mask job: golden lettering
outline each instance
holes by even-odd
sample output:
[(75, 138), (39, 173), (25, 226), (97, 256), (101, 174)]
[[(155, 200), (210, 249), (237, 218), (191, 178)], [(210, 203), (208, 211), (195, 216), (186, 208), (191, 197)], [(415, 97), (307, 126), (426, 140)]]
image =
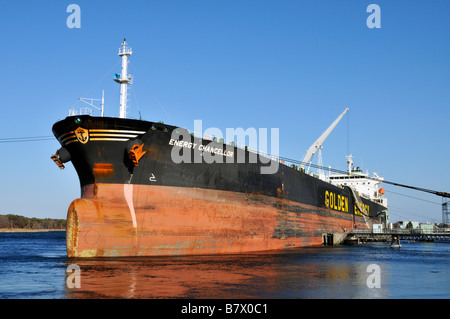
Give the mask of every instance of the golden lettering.
[(348, 206), (348, 198), (342, 195), (337, 194), (327, 190), (326, 189), (325, 194), (324, 203), (327, 208), (329, 208), (340, 211), (344, 212), (348, 212), (349, 211)]

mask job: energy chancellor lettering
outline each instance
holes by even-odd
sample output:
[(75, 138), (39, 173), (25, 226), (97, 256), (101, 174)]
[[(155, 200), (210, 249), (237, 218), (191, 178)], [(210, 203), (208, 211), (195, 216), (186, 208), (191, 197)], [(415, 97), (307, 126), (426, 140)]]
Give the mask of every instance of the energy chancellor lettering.
[(228, 151), (223, 149), (219, 147), (212, 147), (208, 145), (205, 145), (197, 143), (187, 142), (188, 141), (170, 139), (169, 144), (170, 145), (186, 148), (191, 149), (196, 149), (197, 145), (199, 145), (197, 149), (202, 152), (208, 152), (212, 154), (217, 154), (229, 157), (233, 157), (233, 151)]

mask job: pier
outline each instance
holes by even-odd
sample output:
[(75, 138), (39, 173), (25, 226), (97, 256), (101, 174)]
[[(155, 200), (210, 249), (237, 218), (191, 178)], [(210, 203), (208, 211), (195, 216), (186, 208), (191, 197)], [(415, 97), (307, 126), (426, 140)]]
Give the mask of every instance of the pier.
[(420, 229), (401, 229), (387, 230), (380, 232), (369, 230), (359, 230), (355, 229), (345, 233), (329, 233), (323, 235), (323, 245), (338, 245), (342, 244), (347, 245), (352, 245), (373, 242), (386, 242), (390, 243), (392, 248), (396, 246), (401, 247), (401, 241), (416, 242), (450, 242), (450, 232), (425, 232)]

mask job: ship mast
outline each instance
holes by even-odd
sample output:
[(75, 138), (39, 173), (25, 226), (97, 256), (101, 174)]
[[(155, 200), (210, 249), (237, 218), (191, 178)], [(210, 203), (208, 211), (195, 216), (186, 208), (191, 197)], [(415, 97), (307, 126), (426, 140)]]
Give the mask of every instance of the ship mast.
[(132, 78), (130, 74), (128, 74), (128, 58), (132, 53), (132, 49), (129, 47), (127, 47), (126, 39), (125, 38), (122, 44), (122, 48), (119, 48), (119, 52), (118, 55), (122, 57), (122, 69), (121, 74), (115, 74), (114, 80), (121, 85), (120, 100), (120, 113), (119, 118), (126, 118), (127, 110), (128, 88), (128, 84), (132, 84)]
[(353, 155), (351, 154), (347, 156), (346, 155), (347, 160), (348, 174), (349, 176), (352, 172), (353, 160), (352, 161)]

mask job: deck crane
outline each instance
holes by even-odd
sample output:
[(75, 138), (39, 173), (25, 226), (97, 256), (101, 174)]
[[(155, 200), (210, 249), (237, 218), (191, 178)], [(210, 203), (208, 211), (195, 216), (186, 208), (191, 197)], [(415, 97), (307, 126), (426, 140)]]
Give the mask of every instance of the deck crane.
[[(319, 178), (323, 178), (324, 176), (322, 169), (322, 159), (321, 155), (322, 145), (325, 140), (342, 118), (349, 109), (347, 107), (342, 114), (331, 124), (328, 128), (311, 146), (306, 152), (306, 154), (300, 166), (300, 168), (304, 169), (304, 166), (309, 163), (316, 152), (316, 151), (320, 151), (318, 153), (318, 168)], [(308, 167), (308, 172), (309, 170), (309, 165)]]

